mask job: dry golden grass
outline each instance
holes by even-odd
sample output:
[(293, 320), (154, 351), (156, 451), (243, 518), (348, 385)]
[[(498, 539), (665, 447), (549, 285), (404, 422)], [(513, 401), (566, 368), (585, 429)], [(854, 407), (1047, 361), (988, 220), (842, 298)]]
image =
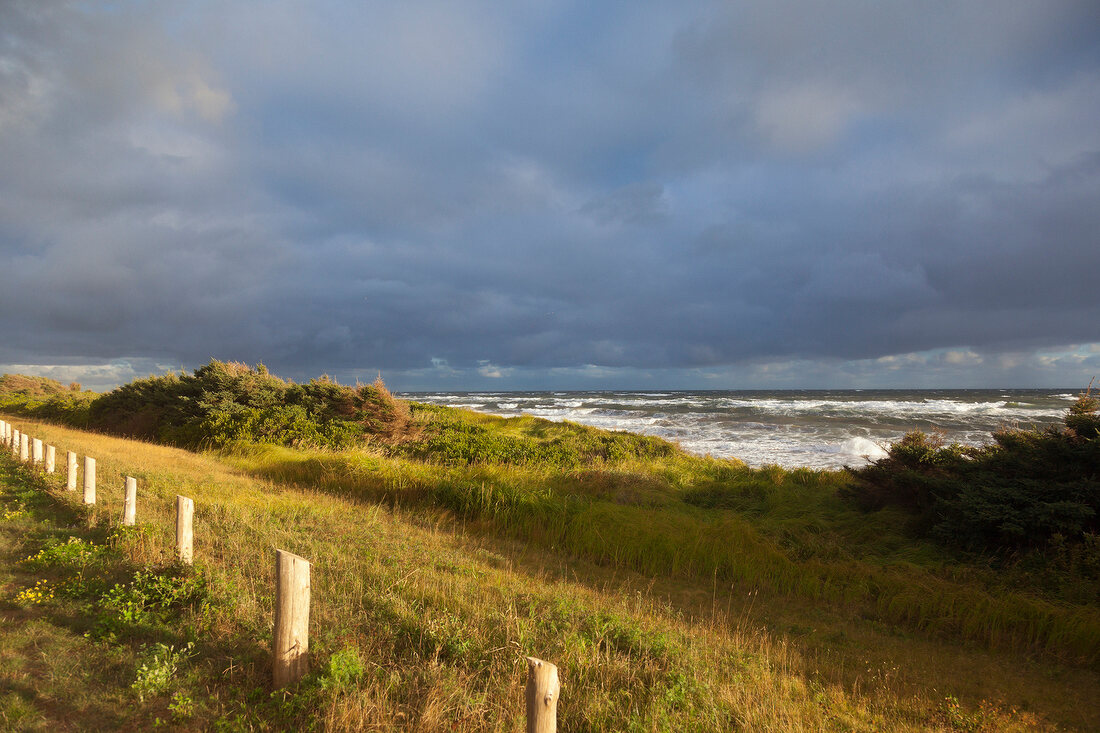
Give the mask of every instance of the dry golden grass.
[[(1100, 728), (1098, 677), (1090, 671), (1028, 660), (1024, 655), (994, 654), (904, 633), (790, 596), (753, 594), (746, 588), (665, 577), (649, 578), (614, 566), (597, 565), (531, 544), (465, 532), (461, 522), (440, 509), (394, 509), (373, 501), (259, 480), (215, 457), (21, 420), (20, 427), (58, 447), (60, 472), (50, 491), (75, 504), (80, 497), (64, 492), (64, 450), (97, 458), (99, 503), (87, 514), (90, 525), (118, 524), (124, 475), (139, 480), (138, 523), (147, 530), (124, 537), (125, 549), (135, 563), (156, 565), (171, 558), (174, 496), (179, 493), (195, 499), (195, 562), (215, 580), (214, 606), (195, 622), (207, 635), (191, 670), (180, 682), (196, 701), (196, 711), (181, 727), (209, 727), (219, 720), (230, 729), (296, 729), (312, 722), (325, 730), (521, 731), (525, 669), (520, 657), (528, 653), (558, 664), (564, 683), (558, 718), (562, 730), (776, 730), (1054, 730), (1055, 725)], [(267, 689), (274, 586), (273, 549), (287, 549), (312, 561), (311, 653), (319, 673), (337, 651), (356, 650), (364, 673), (351, 685), (270, 696)]]

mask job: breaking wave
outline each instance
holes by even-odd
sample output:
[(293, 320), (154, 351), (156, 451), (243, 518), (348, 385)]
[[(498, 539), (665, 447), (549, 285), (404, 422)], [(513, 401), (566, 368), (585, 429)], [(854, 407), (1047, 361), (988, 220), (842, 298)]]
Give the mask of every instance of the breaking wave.
[(738, 458), (753, 466), (776, 464), (786, 467), (834, 468), (859, 465), (885, 456), (885, 446), (912, 430), (941, 433), (946, 440), (975, 446), (990, 441), (990, 433), (1001, 428), (1042, 426), (1060, 422), (1075, 394), (1064, 390), (850, 390), (834, 391), (685, 392), (677, 391), (625, 392), (579, 392), (407, 393), (405, 398), (505, 416), (525, 414), (556, 421), (569, 421), (612, 430), (624, 430), (667, 438), (696, 454)]

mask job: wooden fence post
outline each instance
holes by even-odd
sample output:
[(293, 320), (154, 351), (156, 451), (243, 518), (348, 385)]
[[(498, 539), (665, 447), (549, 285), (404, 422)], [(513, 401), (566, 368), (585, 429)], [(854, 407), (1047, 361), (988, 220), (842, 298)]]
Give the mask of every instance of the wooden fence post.
[(20, 434), (20, 441), (19, 456), (20, 460), (24, 462), (28, 461), (30, 454), (30, 437), (26, 432)]
[(83, 500), (85, 504), (96, 504), (96, 459), (85, 455), (84, 463)]
[(41, 439), (33, 438), (32, 441), (32, 461), (35, 465), (43, 463), (44, 457), (43, 443)]
[(309, 671), (308, 644), (308, 630), (310, 595), (310, 563), (304, 559), (287, 551), (276, 550), (276, 591), (275, 624), (273, 650), (273, 679), (275, 688), (285, 687), (296, 682)]
[(193, 521), (194, 503), (192, 499), (178, 495), (176, 495), (176, 535), (177, 555), (180, 562), (189, 565), (193, 563)]
[(67, 451), (67, 480), (66, 489), (70, 491), (75, 491), (77, 484), (77, 454), (72, 451)]
[(18, 457), (19, 453), (19, 450), (21, 434), (19, 430), (15, 429), (13, 432), (11, 445), (13, 456)]
[(135, 478), (127, 476), (125, 479), (125, 484), (124, 503), (122, 524), (128, 526), (135, 525), (136, 519), (137, 482)]
[(46, 445), (45, 462), (46, 473), (51, 474), (55, 473), (56, 453), (56, 448), (52, 445)]
[(556, 733), (556, 710), (560, 692), (560, 685), (557, 666), (532, 657), (526, 657), (529, 665), (526, 695), (527, 733)]

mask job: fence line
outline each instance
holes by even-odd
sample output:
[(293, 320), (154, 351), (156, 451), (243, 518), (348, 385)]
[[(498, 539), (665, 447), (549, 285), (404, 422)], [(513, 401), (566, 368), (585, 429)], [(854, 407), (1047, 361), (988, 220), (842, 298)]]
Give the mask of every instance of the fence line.
[[(276, 590), (272, 652), (272, 680), (276, 689), (294, 684), (309, 672), (309, 647), (308, 630), (311, 595), (310, 576), (311, 563), (302, 557), (277, 548), (275, 560)], [(527, 657), (528, 677), (525, 690), (527, 733), (555, 733), (560, 684), (557, 665), (532, 657)], [(55, 446), (49, 445), (43, 456), (43, 443), (14, 428), (10, 423), (0, 420), (0, 446), (9, 442), (14, 455), (36, 467), (45, 460), (46, 473), (54, 473)], [(193, 565), (193, 525), (194, 503), (191, 498), (176, 495), (176, 540), (177, 558), (182, 564)], [(137, 479), (125, 476), (122, 525), (135, 525), (136, 519)], [(84, 456), (83, 502), (87, 505), (96, 504), (96, 458)], [(67, 451), (66, 491), (76, 491), (78, 458), (75, 452)]]

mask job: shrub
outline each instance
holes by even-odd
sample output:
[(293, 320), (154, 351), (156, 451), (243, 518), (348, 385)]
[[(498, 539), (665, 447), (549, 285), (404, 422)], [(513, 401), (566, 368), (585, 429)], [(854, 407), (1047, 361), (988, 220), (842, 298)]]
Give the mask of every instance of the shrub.
[(188, 447), (221, 446), (234, 441), (242, 441), (337, 449), (350, 447), (372, 438), (395, 443), (414, 433), (408, 405), (392, 396), (379, 377), (373, 384), (356, 388), (335, 383), (326, 376), (299, 386), (272, 375), (262, 363), (253, 368), (241, 363), (213, 361), (189, 374), (168, 374), (134, 381), (98, 398), (91, 407), (89, 419), (92, 426), (115, 433)]
[(1068, 411), (1063, 429), (1053, 427), (1042, 430), (1002, 430), (993, 434), (994, 443), (979, 449), (947, 444), (921, 433), (911, 433), (891, 447), (886, 457), (852, 473), (856, 480), (844, 493), (869, 511), (895, 505), (914, 514), (913, 529), (947, 544), (974, 550), (1011, 551), (1046, 545), (1055, 536), (1071, 542), (1082, 542), (1087, 534), (1100, 532), (1100, 418), (1096, 414), (1099, 402), (1087, 394), (1080, 397)]
[[(16, 374), (5, 374), (0, 377), (0, 398), (11, 398), (33, 399), (44, 401), (51, 397), (71, 391), (71, 384), (69, 388), (54, 380), (46, 377), (32, 376)], [(78, 392), (79, 384), (74, 383)]]
[(39, 417), (79, 427), (87, 427), (89, 407), (97, 395), (91, 392), (82, 392), (77, 382), (67, 386), (49, 378), (20, 375), (5, 374), (0, 377), (0, 410), (32, 417)]
[(413, 404), (417, 419), (423, 422), (424, 437), (400, 447), (400, 452), (412, 457), (456, 465), (487, 464), (523, 465), (527, 464), (570, 469), (597, 463), (676, 456), (678, 450), (674, 445), (662, 439), (623, 432), (610, 432), (569, 422), (558, 423), (528, 416), (508, 418), (481, 415), (444, 407)]

